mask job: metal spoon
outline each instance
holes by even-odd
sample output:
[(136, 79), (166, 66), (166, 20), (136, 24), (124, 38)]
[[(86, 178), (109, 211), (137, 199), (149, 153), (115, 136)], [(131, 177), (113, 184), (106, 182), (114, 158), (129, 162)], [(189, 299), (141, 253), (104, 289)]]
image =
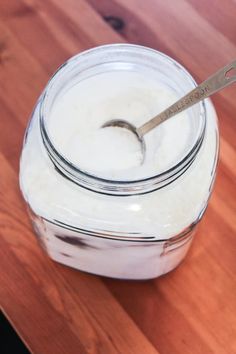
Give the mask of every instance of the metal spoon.
[(129, 130), (135, 134), (141, 145), (141, 149), (143, 157), (143, 162), (145, 158), (145, 154), (146, 150), (145, 142), (143, 136), (150, 131), (165, 121), (188, 108), (218, 91), (236, 81), (236, 59), (233, 62), (225, 66), (211, 76), (183, 97), (163, 111), (141, 126), (137, 128), (132, 124), (125, 120), (119, 119), (115, 119), (107, 121), (102, 127), (118, 127), (125, 128)]

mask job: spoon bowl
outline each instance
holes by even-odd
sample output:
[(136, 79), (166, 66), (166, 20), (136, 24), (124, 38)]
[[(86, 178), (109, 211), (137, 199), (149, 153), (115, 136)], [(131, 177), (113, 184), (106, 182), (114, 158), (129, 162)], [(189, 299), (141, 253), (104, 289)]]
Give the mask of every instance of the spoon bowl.
[(144, 161), (146, 150), (146, 146), (145, 141), (142, 135), (140, 134), (138, 129), (131, 123), (125, 120), (119, 119), (113, 119), (108, 121), (102, 125), (102, 128), (110, 127), (114, 127), (123, 128), (128, 130), (132, 132), (136, 137), (139, 142), (141, 147), (142, 159), (141, 163), (145, 162)]

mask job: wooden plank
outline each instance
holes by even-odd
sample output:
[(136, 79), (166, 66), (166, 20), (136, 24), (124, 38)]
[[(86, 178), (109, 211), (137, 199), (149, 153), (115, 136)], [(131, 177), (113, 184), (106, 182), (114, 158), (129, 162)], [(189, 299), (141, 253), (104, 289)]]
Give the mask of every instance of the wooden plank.
[(2, 36), (2, 43), (3, 47), (2, 54), (5, 58), (0, 67), (0, 81), (1, 79), (0, 92), (1, 100), (5, 103), (9, 110), (14, 113), (17, 120), (22, 123), (25, 128), (26, 125), (34, 105), (47, 81), (49, 77), (44, 70), (29, 52), (29, 48), (27, 50), (18, 42), (9, 29), (4, 26), (0, 20), (0, 32)]
[[(11, 0), (11, 5), (6, 1), (1, 1), (0, 8), (0, 19), (3, 20), (12, 31), (20, 42), (29, 49), (33, 55), (45, 69), (50, 74), (69, 57), (81, 51), (96, 45), (122, 41), (121, 37), (113, 31), (104, 22), (97, 13), (92, 10), (85, 1), (64, 0), (58, 1), (53, 0), (42, 2), (35, 0), (23, 0), (19, 2), (18, 0)], [(34, 36), (31, 35), (30, 28), (34, 28)]]
[(207, 22), (211, 23), (213, 26), (233, 43), (235, 44), (236, 40), (235, 35), (236, 35), (235, 24), (236, 2), (229, 0), (224, 0), (224, 3), (220, 0), (204, 1), (206, 0), (187, 0), (199, 13), (201, 17), (205, 18)]
[[(0, 117), (1, 115), (0, 124), (1, 135), (0, 144), (0, 150), (1, 152), (13, 167), (15, 171), (18, 171), (19, 161), (25, 127), (19, 122), (16, 115), (7, 107), (3, 101), (0, 95)], [(10, 145), (9, 143), (10, 140)]]
[(220, 158), (223, 163), (225, 167), (227, 167), (230, 172), (233, 176), (232, 176), (235, 180), (236, 174), (236, 164), (232, 162), (236, 161), (236, 151), (228, 141), (222, 138), (221, 139), (221, 143)]

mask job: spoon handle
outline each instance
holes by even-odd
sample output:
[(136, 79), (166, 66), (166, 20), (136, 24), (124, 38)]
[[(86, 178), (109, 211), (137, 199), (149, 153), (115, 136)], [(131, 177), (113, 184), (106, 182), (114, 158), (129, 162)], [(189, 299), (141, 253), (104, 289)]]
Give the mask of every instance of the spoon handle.
[(190, 92), (176, 102), (165, 110), (138, 128), (137, 127), (137, 132), (140, 137), (147, 133), (155, 127), (161, 123), (175, 115), (180, 112), (181, 112), (218, 91), (236, 81), (236, 59), (233, 62), (229, 64), (222, 68), (203, 82)]

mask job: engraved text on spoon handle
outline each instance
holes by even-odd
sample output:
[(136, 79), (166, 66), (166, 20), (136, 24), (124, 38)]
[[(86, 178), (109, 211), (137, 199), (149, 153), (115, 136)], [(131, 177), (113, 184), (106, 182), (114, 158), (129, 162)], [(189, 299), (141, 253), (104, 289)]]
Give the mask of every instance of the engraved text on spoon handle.
[(147, 122), (137, 129), (139, 136), (142, 136), (164, 121), (181, 112), (218, 91), (236, 81), (236, 60), (235, 60), (221, 69), (211, 76), (190, 92), (179, 100), (165, 110)]

